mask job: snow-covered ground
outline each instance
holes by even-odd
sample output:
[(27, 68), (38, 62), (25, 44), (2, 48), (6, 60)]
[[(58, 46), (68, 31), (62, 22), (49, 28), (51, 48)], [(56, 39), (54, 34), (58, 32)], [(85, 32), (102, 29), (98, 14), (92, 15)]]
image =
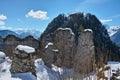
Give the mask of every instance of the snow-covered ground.
[[(12, 62), (8, 57), (6, 57), (5, 53), (1, 52), (0, 53), (0, 62), (1, 62), (0, 65), (0, 80), (22, 80), (18, 78), (13, 78), (12, 79), (10, 70)], [(1, 61), (1, 60), (2, 60), (3, 61)]]
[(47, 67), (42, 60), (43, 59), (37, 59), (36, 61), (35, 59), (35, 64), (36, 70), (37, 80), (59, 80), (59, 78), (58, 73)]
[(12, 77), (17, 78), (19, 78), (23, 80), (36, 80), (36, 77), (30, 72), (25, 72), (27, 73), (22, 73), (12, 74)]
[[(109, 79), (107, 80), (110, 80), (110, 77), (114, 76), (112, 75), (117, 73), (115, 72), (120, 69), (120, 62), (109, 61), (107, 65), (105, 65), (110, 67), (110, 70), (105, 71), (104, 73), (107, 78)], [(116, 78), (120, 80), (120, 76), (116, 76), (118, 77)]]
[[(12, 62), (8, 57), (6, 57), (5, 53), (1, 52), (0, 53), (0, 80), (77, 80), (78, 75), (75, 71), (74, 73), (74, 70), (70, 68), (70, 69), (63, 67), (58, 67), (53, 64), (51, 64), (52, 68), (49, 68), (46, 66), (41, 58), (40, 59), (36, 59), (34, 62), (36, 73), (36, 78), (31, 72), (23, 73), (11, 74), (10, 70)], [(120, 71), (120, 62), (109, 61), (105, 67), (110, 67), (110, 69), (105, 71), (104, 72), (105, 77), (109, 78), (107, 79), (110, 80), (110, 78), (114, 75), (112, 74), (116, 74), (119, 69)], [(97, 73), (90, 73), (89, 77), (85, 77), (83, 80), (98, 80), (96, 74)], [(22, 50), (25, 49), (23, 50), (28, 50), (28, 48), (30, 49), (29, 47), (23, 46), (22, 45)], [(120, 74), (115, 77), (119, 80), (120, 80)], [(54, 44), (50, 43), (46, 46), (49, 47), (47, 46), (52, 45)], [(20, 48), (21, 48), (21, 46), (17, 47)], [(57, 51), (59, 50), (54, 50)], [(99, 70), (100, 71), (102, 68)]]
[[(104, 72), (105, 77), (109, 78), (106, 80), (111, 80), (110, 78), (114, 75), (112, 74), (116, 74), (117, 70), (119, 70), (120, 68), (120, 62), (110, 61), (107, 63), (108, 64), (104, 66), (106, 67), (110, 67), (110, 69), (105, 71)], [(97, 74), (91, 74), (90, 76), (83, 79), (84, 80), (98, 80), (97, 76), (95, 75)], [(116, 78), (118, 80), (120, 80), (120, 73), (118, 77), (117, 75)], [(101, 67), (100, 70), (102, 69)], [(102, 80), (104, 79), (99, 79)], [(113, 80), (115, 79), (111, 79)]]

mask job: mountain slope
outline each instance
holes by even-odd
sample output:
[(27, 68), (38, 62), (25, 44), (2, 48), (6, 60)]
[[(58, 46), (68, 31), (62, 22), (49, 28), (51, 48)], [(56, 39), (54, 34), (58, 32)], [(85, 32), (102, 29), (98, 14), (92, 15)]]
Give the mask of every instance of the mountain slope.
[(14, 31), (20, 36), (17, 37), (24, 38), (30, 35), (34, 37), (36, 39), (38, 39), (41, 34), (41, 32), (36, 30), (18, 30)]
[(108, 34), (109, 34), (112, 41), (114, 43), (118, 46), (120, 47), (120, 26), (111, 26), (108, 30)]
[(9, 35), (13, 35), (17, 36), (19, 35), (14, 32), (15, 31), (8, 30), (0, 30), (0, 36), (3, 38), (7, 37)]
[(120, 28), (115, 34), (111, 36), (111, 40), (118, 46), (120, 47)]
[(14, 31), (8, 30), (0, 30), (0, 36), (3, 38), (5, 38), (9, 35), (13, 35), (20, 38), (24, 38), (28, 36), (32, 36), (36, 39), (38, 39), (41, 34), (41, 32), (36, 30), (18, 30)]
[(112, 36), (117, 32), (120, 30), (120, 26), (112, 26), (108, 29), (108, 33), (111, 37)]

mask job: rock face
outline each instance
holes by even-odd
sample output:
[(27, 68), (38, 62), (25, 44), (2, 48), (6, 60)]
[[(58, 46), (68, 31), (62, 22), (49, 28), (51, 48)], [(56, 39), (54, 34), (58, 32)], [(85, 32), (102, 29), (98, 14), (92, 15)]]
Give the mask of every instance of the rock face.
[[(47, 66), (51, 67), (51, 64), (54, 64), (61, 67), (63, 66), (69, 68), (71, 68), (77, 72), (81, 74), (86, 74), (93, 70), (94, 67), (93, 66), (95, 59), (94, 47), (93, 40), (93, 33), (90, 31), (83, 31), (79, 33), (78, 41), (78, 45), (75, 44), (75, 36), (73, 32), (72, 34), (72, 30), (69, 28), (59, 28), (52, 34), (47, 36), (51, 37), (50, 38), (49, 41), (46, 42), (46, 45), (43, 47), (44, 49), (43, 53), (44, 52), (42, 57)], [(47, 42), (50, 42), (54, 45), (48, 45), (49, 43), (47, 45)]]
[(85, 31), (81, 32), (78, 38), (78, 44), (76, 49), (76, 53), (73, 54), (75, 55), (73, 65), (74, 63), (74, 68), (75, 70), (81, 72), (79, 73), (85, 74), (91, 72), (95, 66), (94, 67), (95, 61), (95, 54), (94, 50), (93, 37), (92, 32), (88, 31)]
[[(72, 63), (71, 59), (73, 58), (72, 54), (73, 56), (73, 52), (75, 45), (74, 47), (75, 42), (74, 35), (70, 34), (70, 30), (65, 29), (67, 30), (58, 29), (60, 30), (56, 30), (54, 34), (53, 34), (48, 37), (51, 37), (51, 40), (48, 42), (52, 42), (54, 44), (50, 46), (47, 47), (49, 48), (45, 48), (44, 46), (45, 53), (42, 54), (45, 56), (45, 60), (44, 59), (43, 57), (44, 62), (45, 61), (51, 61), (52, 62), (47, 62), (47, 65), (48, 63), (50, 68), (51, 64), (53, 64), (53, 63), (59, 66), (65, 66), (70, 67)], [(46, 59), (46, 55), (47, 57), (49, 59)], [(47, 41), (46, 44), (47, 46)]]

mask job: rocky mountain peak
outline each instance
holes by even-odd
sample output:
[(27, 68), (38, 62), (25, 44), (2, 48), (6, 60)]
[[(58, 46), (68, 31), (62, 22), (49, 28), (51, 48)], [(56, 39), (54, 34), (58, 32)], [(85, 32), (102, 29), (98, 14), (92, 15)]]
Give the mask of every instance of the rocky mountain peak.
[[(119, 49), (116, 47), (115, 46), (110, 39), (109, 35), (108, 34), (106, 29), (97, 18), (96, 16), (88, 13), (89, 14), (81, 13), (72, 13), (74, 14), (67, 15), (67, 16), (63, 14), (58, 15), (57, 17), (52, 20), (54, 21), (51, 21), (44, 32), (41, 36), (39, 40), (41, 44), (41, 47), (46, 46), (44, 45), (48, 43), (48, 42), (52, 40), (52, 37), (51, 37), (55, 31), (59, 28), (70, 28), (75, 35), (74, 38), (75, 36), (75, 45), (78, 45), (78, 38), (81, 33), (84, 29), (91, 29), (93, 32), (93, 39), (95, 48), (96, 62), (98, 63), (100, 59), (97, 58), (101, 55), (104, 56), (103, 59), (104, 62), (107, 62), (109, 60), (115, 60), (119, 58), (120, 57), (119, 53)], [(110, 57), (107, 56), (110, 55)], [(114, 45), (114, 49), (113, 47)]]

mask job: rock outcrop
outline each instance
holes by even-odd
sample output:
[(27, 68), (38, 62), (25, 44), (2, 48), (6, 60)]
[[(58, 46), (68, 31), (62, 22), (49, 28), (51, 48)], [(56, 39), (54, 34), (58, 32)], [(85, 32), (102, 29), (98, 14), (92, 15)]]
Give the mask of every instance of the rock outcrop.
[[(51, 40), (51, 37), (48, 35), (52, 35), (58, 28), (70, 28), (73, 32), (75, 34), (74, 38), (75, 36), (75, 43), (77, 46), (79, 42), (78, 41), (79, 38), (78, 38), (81, 31), (85, 29), (91, 29), (93, 32), (93, 38), (95, 49), (95, 54), (96, 62), (98, 65), (100, 61), (102, 58), (104, 63), (105, 63), (110, 60), (116, 60), (118, 61), (120, 57), (120, 52), (118, 48), (118, 47), (115, 46), (110, 39), (109, 35), (108, 35), (107, 31), (103, 25), (101, 23), (96, 17), (97, 16), (89, 14), (81, 13), (76, 13), (68, 15), (67, 16), (63, 14), (61, 14), (55, 18), (49, 24), (44, 32), (39, 39), (39, 40), (41, 44), (41, 48), (43, 48), (44, 45), (50, 40)], [(108, 56), (109, 54), (109, 58)]]
[[(118, 61), (120, 57), (120, 52), (118, 48), (111, 41), (106, 29), (96, 17), (95, 15), (80, 13), (76, 13), (66, 16), (63, 14), (60, 15), (54, 19), (53, 20), (48, 26), (44, 32), (39, 39), (40, 45), (38, 53), (43, 54), (40, 56), (44, 59), (43, 60), (48, 67), (51, 67), (51, 64), (54, 64), (60, 67), (64, 66), (68, 68), (71, 68), (80, 74), (86, 74), (94, 70), (95, 67), (99, 67), (102, 66), (101, 63), (103, 64), (110, 60), (116, 60)], [(53, 44), (48, 46), (49, 42)], [(46, 47), (47, 45), (47, 49)]]
[[(65, 66), (64, 67), (70, 68), (74, 70), (80, 74), (86, 74), (90, 72), (91, 71), (93, 71), (94, 65), (93, 65), (95, 61), (94, 45), (93, 42), (93, 32), (89, 31), (81, 31), (79, 34), (78, 41), (78, 45), (75, 44), (75, 36), (71, 29), (69, 28), (59, 28), (52, 34), (47, 36), (51, 37), (50, 38), (49, 41), (47, 41), (45, 46), (42, 49), (44, 50), (42, 54), (43, 55), (42, 57), (44, 61), (48, 67), (51, 67), (51, 64), (57, 65), (57, 66), (61, 67)], [(52, 45), (49, 44), (51, 43)]]
[(86, 74), (92, 71), (94, 71), (93, 68), (95, 68), (95, 53), (94, 49), (95, 51), (93, 41), (93, 36), (92, 32), (88, 30), (89, 31), (85, 30), (87, 31), (82, 31), (79, 36), (78, 39), (78, 43), (75, 54), (73, 55), (75, 55), (74, 60), (74, 69), (77, 71), (79, 71), (79, 73)]

